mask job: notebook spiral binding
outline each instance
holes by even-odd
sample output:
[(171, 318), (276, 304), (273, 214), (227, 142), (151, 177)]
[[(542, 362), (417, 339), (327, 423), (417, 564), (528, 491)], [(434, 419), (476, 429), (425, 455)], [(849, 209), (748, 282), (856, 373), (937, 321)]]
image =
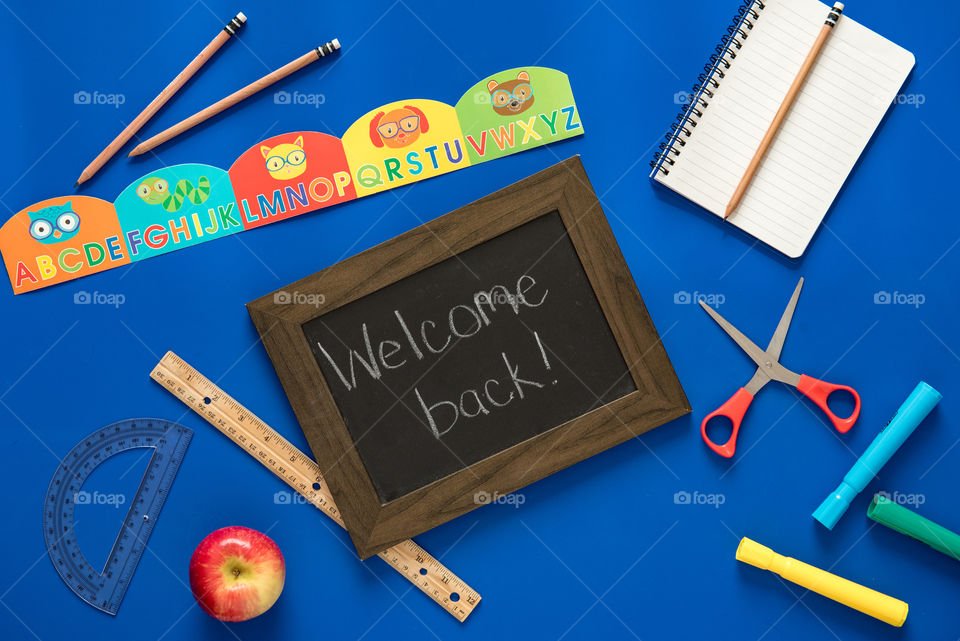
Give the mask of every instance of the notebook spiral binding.
[(665, 135), (665, 140), (659, 144), (659, 149), (650, 165), (654, 173), (661, 172), (666, 175), (674, 164), (695, 127), (713, 98), (715, 92), (749, 35), (765, 6), (763, 0), (745, 0), (738, 10), (730, 25), (704, 67), (704, 72), (698, 75), (698, 83), (693, 88), (686, 106), (677, 116), (669, 131)]

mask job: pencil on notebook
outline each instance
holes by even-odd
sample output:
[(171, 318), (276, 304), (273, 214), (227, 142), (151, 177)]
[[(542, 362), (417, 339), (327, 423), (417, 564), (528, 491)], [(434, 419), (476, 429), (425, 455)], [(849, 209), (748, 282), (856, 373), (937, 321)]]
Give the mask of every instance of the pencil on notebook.
[(85, 182), (97, 173), (124, 144), (148, 121), (156, 114), (163, 105), (181, 89), (184, 85), (219, 49), (222, 45), (241, 28), (247, 19), (241, 11), (217, 35), (141, 112), (83, 171), (76, 182), (75, 187)]
[(138, 145), (127, 155), (134, 156), (142, 154), (165, 142), (198, 124), (208, 119), (298, 70), (335, 51), (340, 49), (339, 39), (333, 39), (252, 83), (176, 124)]
[(819, 34), (789, 89), (734, 192), (726, 208), (724, 215), (725, 219), (729, 217), (739, 204), (775, 136), (819, 55), (842, 14), (844, 6), (841, 2), (835, 2)]

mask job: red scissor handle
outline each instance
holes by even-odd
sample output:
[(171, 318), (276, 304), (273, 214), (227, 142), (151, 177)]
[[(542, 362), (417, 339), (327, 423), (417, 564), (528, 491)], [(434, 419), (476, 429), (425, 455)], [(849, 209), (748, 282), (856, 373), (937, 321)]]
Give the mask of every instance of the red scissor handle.
[[(741, 387), (732, 397), (719, 408), (704, 418), (701, 424), (701, 432), (703, 440), (713, 451), (726, 458), (730, 458), (734, 455), (737, 435), (744, 416), (754, 397), (750, 392)], [(727, 441), (721, 445), (715, 443), (707, 436), (707, 426), (710, 420), (719, 416), (727, 417), (732, 423), (733, 428), (731, 435)]]
[[(847, 433), (856, 421), (859, 415), (861, 407), (861, 400), (857, 392), (849, 386), (839, 385), (825, 382), (806, 375), (801, 375), (796, 388), (822, 409), (840, 433)], [(845, 391), (851, 394), (855, 400), (855, 406), (851, 415), (846, 418), (840, 418), (833, 413), (828, 406), (827, 399), (835, 391)]]

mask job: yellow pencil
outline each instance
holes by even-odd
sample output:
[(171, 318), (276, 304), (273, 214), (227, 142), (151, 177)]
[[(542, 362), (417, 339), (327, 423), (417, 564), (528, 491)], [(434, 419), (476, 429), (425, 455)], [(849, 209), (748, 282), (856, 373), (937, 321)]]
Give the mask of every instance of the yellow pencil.
[(819, 34), (767, 130), (727, 206), (724, 215), (725, 219), (729, 217), (739, 204), (756, 172), (758, 167), (814, 64), (825, 44), (828, 37), (842, 14), (844, 6), (841, 2), (835, 2)]
[(183, 86), (246, 21), (245, 15), (241, 12), (236, 15), (220, 32), (146, 107), (83, 171), (76, 182), (75, 187), (87, 181), (101, 169), (104, 165), (147, 121), (154, 116), (164, 104), (180, 90)]

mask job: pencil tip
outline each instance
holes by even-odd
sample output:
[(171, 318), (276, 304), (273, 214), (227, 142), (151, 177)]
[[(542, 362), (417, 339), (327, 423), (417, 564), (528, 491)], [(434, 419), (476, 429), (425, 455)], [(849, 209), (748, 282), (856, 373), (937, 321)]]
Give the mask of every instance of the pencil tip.
[(729, 217), (736, 207), (736, 202), (735, 204), (732, 200), (727, 206), (723, 216), (726, 221)]
[(75, 183), (74, 187), (76, 188), (77, 187), (81, 184), (80, 180), (77, 180)]

